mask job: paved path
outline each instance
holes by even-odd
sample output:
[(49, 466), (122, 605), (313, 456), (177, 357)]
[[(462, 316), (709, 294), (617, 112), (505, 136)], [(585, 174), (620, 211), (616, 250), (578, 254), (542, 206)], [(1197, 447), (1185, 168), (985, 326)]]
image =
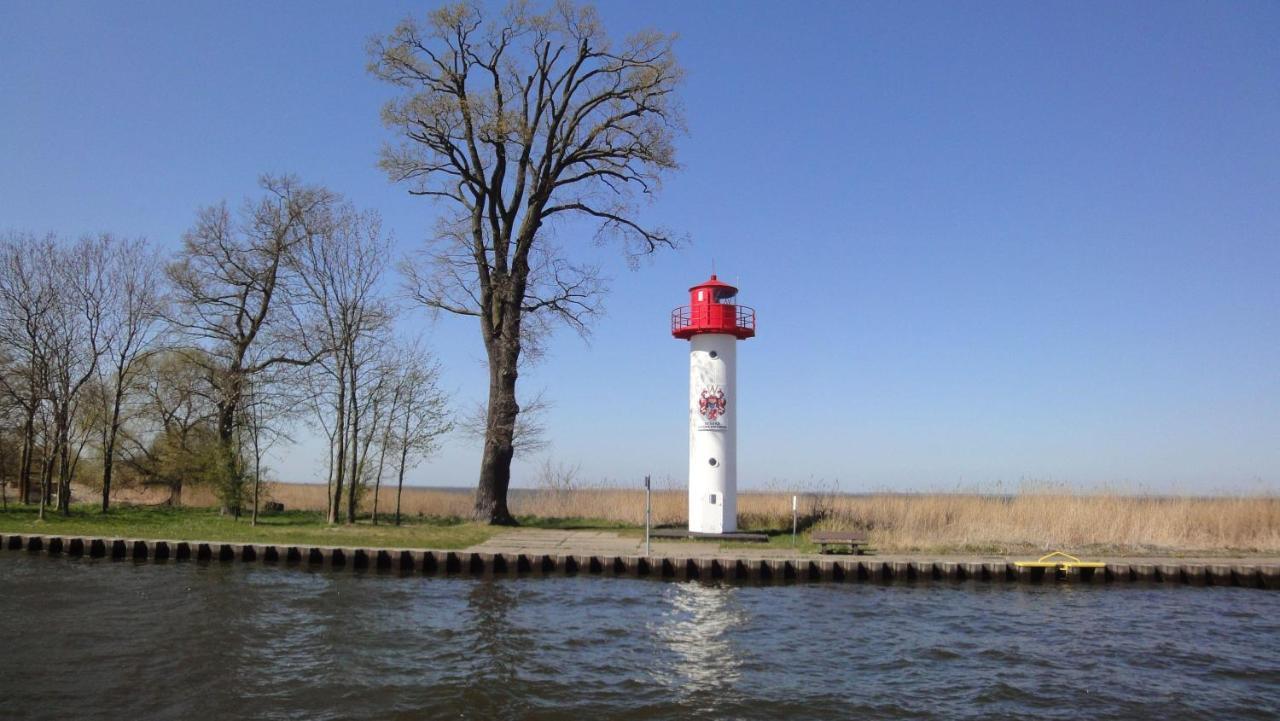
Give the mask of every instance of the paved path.
[[(482, 543), (465, 549), (470, 552), (551, 555), (610, 555), (639, 556), (644, 554), (643, 536), (621, 535), (616, 531), (515, 528), (498, 533)], [(742, 559), (791, 558), (820, 558), (817, 553), (804, 553), (787, 548), (763, 544), (724, 548), (716, 541), (688, 541), (652, 540), (650, 555), (664, 557)], [(1259, 564), (1280, 564), (1280, 556), (1226, 556), (1192, 557), (1148, 556), (1104, 557), (1108, 562), (1139, 563), (1193, 563), (1218, 564), (1236, 562)], [(875, 553), (866, 557), (884, 561), (906, 561), (927, 558), (940, 561), (971, 562), (1012, 559), (1019, 560), (1035, 560), (1033, 554), (893, 554)], [(1086, 554), (1085, 560), (1100, 560)]]
[[(517, 528), (500, 532), (483, 543), (464, 549), (469, 552), (581, 555), (644, 555), (643, 535), (622, 535), (614, 531)], [(802, 555), (785, 548), (781, 549), (763, 544), (749, 548), (734, 548), (721, 550), (720, 543), (712, 541), (675, 541), (654, 539), (651, 543), (651, 555), (702, 558), (784, 558)]]
[(619, 554), (630, 555), (642, 550), (643, 539), (620, 537), (616, 532), (589, 530), (527, 529), (520, 528), (504, 531), (494, 535), (484, 542), (465, 549), (472, 552), (544, 554)]

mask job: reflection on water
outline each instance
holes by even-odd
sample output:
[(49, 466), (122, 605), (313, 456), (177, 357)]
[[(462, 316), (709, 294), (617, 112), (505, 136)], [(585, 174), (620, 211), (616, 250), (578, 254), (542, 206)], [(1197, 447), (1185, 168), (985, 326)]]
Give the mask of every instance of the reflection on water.
[(658, 681), (672, 688), (682, 702), (714, 708), (717, 700), (732, 692), (740, 677), (740, 664), (732, 632), (743, 624), (741, 609), (734, 602), (735, 587), (694, 584), (668, 584), (661, 587), (665, 608), (660, 617), (648, 624), (647, 630), (662, 642), (671, 653), (671, 670), (657, 666), (654, 675)]
[(1280, 705), (1280, 594), (1233, 588), (1069, 587), (976, 584), (721, 586), (583, 577), (489, 580), (318, 572), (221, 564), (148, 564), (7, 554), (0, 557), (0, 719), (312, 719), (529, 718), (533, 719), (1028, 718), (1275, 718)]
[(518, 606), (518, 594), (511, 587), (498, 584), (473, 584), (465, 591), (467, 604), (466, 613), (458, 619), (462, 628), (457, 645), (465, 651), (457, 661), (468, 669), (466, 677), (488, 691), (469, 700), (459, 697), (459, 703), (470, 703), (473, 710), (488, 718), (511, 718), (520, 712), (520, 670), (524, 660), (535, 651), (535, 645), (530, 636), (531, 632), (514, 622), (512, 611)]

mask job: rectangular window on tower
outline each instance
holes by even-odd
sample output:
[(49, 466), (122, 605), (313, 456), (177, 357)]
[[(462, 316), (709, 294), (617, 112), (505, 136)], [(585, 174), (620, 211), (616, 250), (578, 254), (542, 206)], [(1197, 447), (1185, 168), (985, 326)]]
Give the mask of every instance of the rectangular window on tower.
[(712, 493), (714, 494), (710, 494), (710, 503), (711, 505), (715, 505), (717, 501), (717, 494)]

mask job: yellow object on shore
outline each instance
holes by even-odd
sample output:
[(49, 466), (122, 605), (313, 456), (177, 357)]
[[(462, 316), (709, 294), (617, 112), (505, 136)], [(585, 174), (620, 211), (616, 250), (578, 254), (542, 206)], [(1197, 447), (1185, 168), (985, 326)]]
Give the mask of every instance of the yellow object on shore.
[[(1021, 561), (1015, 562), (1015, 566), (1025, 568), (1052, 568), (1062, 570), (1073, 568), (1101, 568), (1106, 565), (1102, 562), (1082, 561), (1078, 558), (1060, 551), (1055, 551), (1040, 558), (1036, 561)], [(1049, 560), (1059, 556), (1059, 560)]]

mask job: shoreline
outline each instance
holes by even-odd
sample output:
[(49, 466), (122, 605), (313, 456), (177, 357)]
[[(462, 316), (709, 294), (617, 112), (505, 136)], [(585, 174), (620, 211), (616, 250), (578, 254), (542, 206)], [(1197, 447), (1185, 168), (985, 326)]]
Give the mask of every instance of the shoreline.
[[(1071, 533), (1045, 528), (1050, 522), (1040, 514), (1022, 514), (1019, 523), (1010, 526), (1006, 508), (969, 507), (970, 518), (949, 523), (931, 497), (923, 506), (894, 504), (897, 516), (870, 507), (868, 516), (817, 524), (805, 518), (793, 543), (790, 515), (753, 522), (747, 531), (763, 536), (764, 542), (741, 542), (731, 538), (681, 539), (654, 536), (653, 549), (671, 555), (768, 557), (818, 553), (819, 549), (810, 536), (820, 530), (847, 530), (861, 534), (865, 547), (879, 558), (966, 560), (1039, 556), (1054, 549), (1093, 559), (1197, 560), (1204, 563), (1280, 559), (1280, 501), (1269, 500), (1208, 510), (1235, 511), (1218, 519), (1217, 534), (1191, 533), (1171, 537), (1152, 527), (1153, 522), (1177, 520), (1129, 509), (1112, 516), (1104, 506), (1091, 508), (1090, 528)], [(406, 515), (399, 526), (385, 513), (378, 524), (365, 517), (354, 523), (328, 524), (320, 511), (294, 510), (265, 513), (255, 525), (212, 508), (117, 505), (108, 515), (89, 504), (75, 504), (68, 516), (48, 512), (44, 521), (38, 520), (35, 506), (11, 506), (0, 513), (0, 534), (161, 540), (212, 543), (299, 545), (326, 547), (535, 552), (548, 544), (547, 536), (564, 535), (550, 546), (569, 546), (573, 551), (635, 555), (643, 545), (644, 527), (618, 518), (554, 515), (521, 515), (517, 527), (490, 526), (459, 517)], [(658, 523), (655, 530), (683, 527), (683, 523)], [(973, 527), (980, 519), (985, 528)]]
[(1043, 569), (1017, 567), (1012, 559), (876, 557), (845, 555), (754, 556), (720, 551), (715, 555), (635, 555), (583, 553), (496, 552), (391, 548), (227, 543), (223, 542), (3, 533), (0, 537), (0, 551), (23, 553), (155, 562), (255, 563), (304, 569), (398, 572), (402, 575), (492, 577), (589, 575), (685, 581), (716, 581), (762, 583), (797, 582), (923, 582), (967, 581), (1106, 585), (1132, 583), (1197, 586), (1224, 586), (1280, 590), (1280, 559), (1219, 559), (1209, 564), (1169, 558), (1109, 559), (1102, 568)]
[[(847, 531), (857, 533), (882, 553), (1011, 554), (1063, 548), (1091, 555), (1218, 556), (1269, 554), (1280, 556), (1280, 497), (1272, 494), (1232, 497), (1133, 496), (1066, 492), (1059, 489), (1030, 487), (1012, 495), (934, 494), (881, 494), (855, 495), (819, 490), (798, 493), (798, 513), (793, 517), (791, 492), (748, 492), (739, 495), (738, 528), (743, 531), (787, 536), (796, 521), (801, 531)], [(524, 523), (538, 527), (628, 529), (637, 534), (645, 525), (643, 489), (577, 487), (566, 489), (522, 490), (511, 497), (511, 512)], [(323, 537), (285, 538), (263, 534), (225, 533), (207, 526), (182, 530), (178, 538), (258, 542), (305, 542), (317, 544), (460, 548), (476, 542), (451, 543), (442, 538), (363, 538), (364, 533), (330, 531)], [(462, 490), (404, 489), (404, 517), (413, 524), (466, 524), (473, 512), (473, 493)], [(114, 524), (107, 516), (100, 520), (68, 526), (0, 523), (0, 528), (14, 532), (169, 537), (178, 530), (138, 514), (136, 528)], [(325, 486), (270, 484), (265, 497), (283, 504), (288, 513), (313, 514), (312, 525), (319, 529), (326, 506)], [(687, 491), (661, 488), (652, 494), (653, 527), (687, 525)], [(159, 513), (205, 514), (213, 501), (191, 492), (183, 508), (154, 508)], [(395, 503), (384, 487), (379, 505), (384, 519)], [(372, 511), (371, 495), (360, 502), (361, 524)]]

